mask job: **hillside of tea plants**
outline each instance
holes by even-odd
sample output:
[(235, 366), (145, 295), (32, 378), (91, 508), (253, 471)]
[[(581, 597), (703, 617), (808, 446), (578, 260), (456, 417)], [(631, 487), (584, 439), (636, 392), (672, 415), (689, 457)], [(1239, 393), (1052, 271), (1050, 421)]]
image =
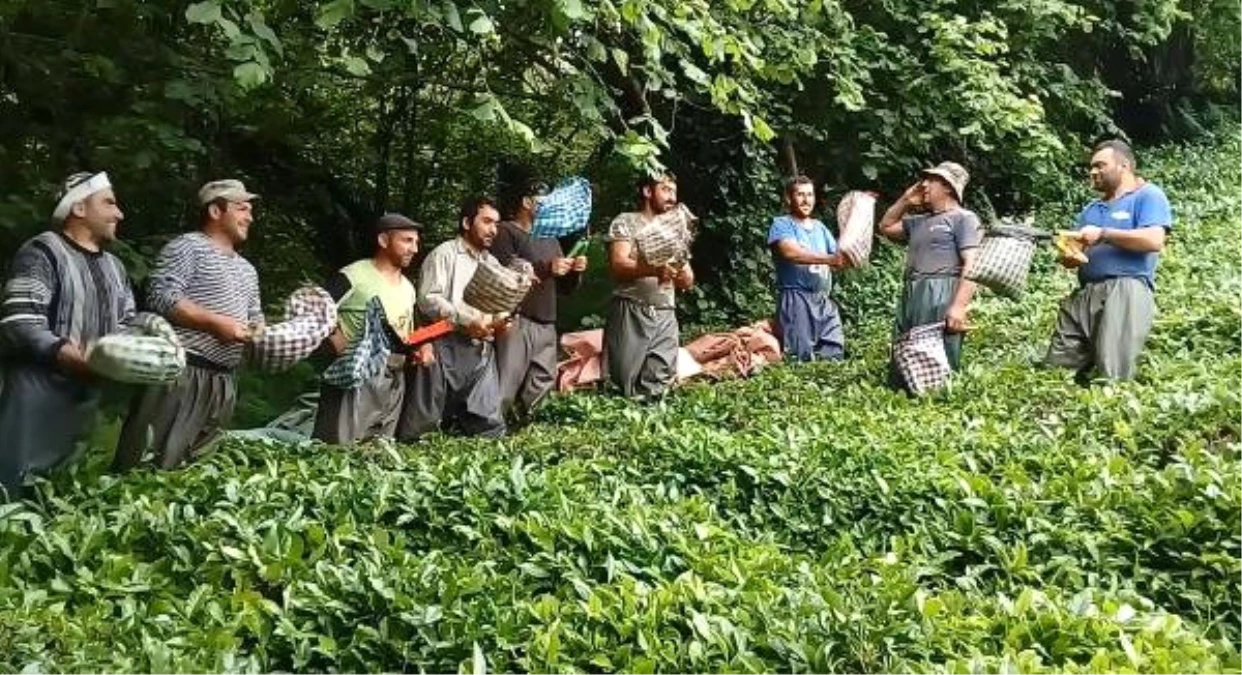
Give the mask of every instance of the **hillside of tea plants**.
[[(26, 503), (0, 506), (0, 671), (468, 671), (606, 672), (801, 671), (1238, 672), (1242, 606), (1240, 263), (1240, 139), (1236, 132), (1209, 143), (1149, 150), (1141, 158), (1145, 174), (1166, 188), (1178, 220), (1156, 280), (1159, 314), (1137, 382), (1078, 386), (1068, 373), (1034, 368), (1047, 343), (1058, 302), (1074, 282), (1043, 250), (1023, 301), (984, 296), (973, 311), (964, 369), (949, 392), (916, 401), (882, 386), (898, 257), (882, 250), (873, 269), (843, 280), (839, 292), (849, 313), (850, 360), (843, 364), (771, 368), (752, 380), (692, 386), (651, 407), (594, 395), (555, 398), (532, 427), (500, 442), (439, 438), (411, 447), (336, 448), (236, 442), (185, 472), (108, 477), (92, 465), (54, 476)], [(1085, 193), (1074, 194), (1038, 214), (1043, 227), (1063, 227)]]

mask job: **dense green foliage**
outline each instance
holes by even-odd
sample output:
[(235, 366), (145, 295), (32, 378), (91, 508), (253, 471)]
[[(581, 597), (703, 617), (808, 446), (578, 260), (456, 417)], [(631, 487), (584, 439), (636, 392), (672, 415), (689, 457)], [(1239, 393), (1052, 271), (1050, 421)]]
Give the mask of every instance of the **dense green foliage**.
[[(849, 324), (853, 355), (845, 364), (772, 368), (753, 380), (687, 388), (653, 407), (592, 395), (562, 396), (543, 409), (541, 422), (502, 442), (435, 438), (415, 447), (334, 448), (236, 444), (187, 471), (108, 477), (83, 468), (44, 482), (34, 502), (0, 507), (0, 670), (192, 670), (671, 671), (1045, 671), (1238, 672), (1242, 605), (1242, 468), (1239, 229), (1242, 138), (1235, 131), (1213, 144), (1166, 149), (1147, 157), (1148, 174), (1166, 188), (1178, 212), (1178, 229), (1160, 267), (1157, 297), (1161, 309), (1138, 382), (1079, 388), (1067, 373), (1032, 368), (1047, 341), (1057, 301), (1073, 283), (1043, 252), (1028, 295), (1016, 303), (986, 296), (977, 306), (964, 369), (951, 390), (931, 399), (912, 400), (881, 387), (892, 298), (848, 280), (841, 297), (871, 292)], [(1067, 217), (1066, 204), (1041, 212), (1051, 220)]]
[[(55, 184), (70, 171), (88, 167), (111, 171), (127, 213), (122, 251), (137, 280), (164, 239), (193, 224), (193, 189), (206, 179), (237, 174), (265, 197), (248, 255), (257, 262), (270, 305), (306, 276), (316, 280), (368, 249), (364, 229), (383, 208), (401, 209), (435, 226), (433, 240), (451, 231), (456, 201), (469, 192), (493, 192), (517, 164), (550, 176), (585, 172), (600, 186), (596, 229), (629, 204), (635, 171), (661, 162), (680, 173), (685, 201), (705, 219), (698, 255), (700, 289), (687, 299), (686, 318), (705, 323), (737, 322), (767, 308), (770, 265), (759, 234), (778, 207), (779, 176), (796, 168), (811, 173), (832, 191), (865, 187), (896, 195), (916, 168), (944, 159), (960, 160), (975, 173), (970, 202), (983, 213), (1011, 211), (1059, 195), (1093, 137), (1122, 129), (1147, 140), (1196, 134), (1220, 104), (1236, 112), (1240, 69), (1239, 6), (1227, 0), (1056, 0), (952, 1), (756, 0), (204, 0), (196, 2), (9, 0), (0, 4), (0, 252), (8, 252), (45, 222)], [(575, 318), (601, 311), (585, 302), (569, 313)]]

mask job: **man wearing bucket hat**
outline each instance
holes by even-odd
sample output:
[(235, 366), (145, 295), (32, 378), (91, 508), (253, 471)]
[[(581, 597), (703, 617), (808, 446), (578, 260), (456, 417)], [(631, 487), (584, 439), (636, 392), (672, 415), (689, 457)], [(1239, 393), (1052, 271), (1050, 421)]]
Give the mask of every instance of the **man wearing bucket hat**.
[(200, 229), (174, 238), (162, 250), (148, 282), (147, 305), (172, 323), (186, 353), (187, 367), (177, 381), (168, 387), (148, 387), (136, 396), (120, 435), (113, 468), (124, 471), (137, 465), (150, 450), (160, 468), (171, 469), (183, 464), (196, 450), (209, 443), (231, 416), (236, 402), (236, 372), (248, 341), (263, 319), (256, 269), (236, 250), (247, 240), (253, 219), (251, 202), (257, 197), (236, 179), (210, 181), (199, 189)]
[[(327, 341), (336, 355), (344, 354), (351, 344), (362, 338), (369, 302), (378, 297), (387, 325), (390, 344), (401, 346), (402, 339), (415, 328), (416, 289), (404, 272), (412, 263), (419, 248), (422, 225), (400, 214), (388, 213), (379, 218), (374, 225), (375, 247), (373, 256), (348, 265), (326, 284), (326, 289), (339, 304), (339, 324)], [(376, 375), (352, 388), (339, 387), (327, 382), (322, 383), (313, 437), (329, 443), (345, 445), (376, 437), (392, 437), (395, 433), (405, 393), (405, 355), (398, 349)], [(428, 362), (431, 345), (426, 344), (415, 360)]]
[(1109, 140), (1096, 145), (1091, 159), (1090, 176), (1093, 188), (1102, 194), (1079, 214), (1075, 236), (1086, 248), (1086, 259), (1061, 256), (1063, 266), (1077, 270), (1079, 286), (1061, 305), (1056, 328), (1045, 360), (1048, 364), (1077, 370), (1079, 379), (1086, 379), (1094, 372), (1108, 379), (1125, 380), (1132, 378), (1154, 318), (1154, 279), (1159, 256), (1173, 223), (1172, 210), (1162, 189), (1136, 175), (1135, 153), (1121, 140)]
[[(891, 240), (908, 245), (902, 294), (898, 308), (894, 330), (894, 339), (921, 325), (945, 322), (945, 346), (951, 368), (959, 368), (964, 332), (968, 329), (967, 312), (977, 284), (961, 276), (982, 240), (982, 229), (978, 216), (961, 205), (970, 174), (960, 164), (946, 161), (923, 171), (921, 179), (907, 189), (881, 218), (880, 232)], [(908, 388), (895, 367), (890, 367), (890, 385), (901, 388)]]
[(72, 455), (77, 437), (86, 430), (97, 408), (100, 394), (86, 361), (86, 345), (129, 324), (135, 315), (135, 302), (123, 264), (104, 249), (116, 239), (117, 224), (124, 218), (106, 173), (75, 173), (65, 180), (51, 218), (53, 228), (26, 241), (18, 250), (9, 271), (0, 306), (0, 453), (0, 501), (4, 492), (15, 497), (27, 474), (60, 464)]

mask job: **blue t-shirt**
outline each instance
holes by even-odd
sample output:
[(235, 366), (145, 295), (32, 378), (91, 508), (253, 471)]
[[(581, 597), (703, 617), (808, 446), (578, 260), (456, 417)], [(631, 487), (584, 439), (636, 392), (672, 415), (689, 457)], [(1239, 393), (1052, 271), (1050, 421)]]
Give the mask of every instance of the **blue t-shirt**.
[[(832, 235), (821, 221), (814, 219), (800, 225), (789, 215), (775, 217), (769, 231), (768, 240), (769, 247), (780, 241), (788, 239), (796, 242), (803, 248), (815, 253), (827, 255), (837, 252), (837, 243)], [(777, 285), (779, 289), (794, 289), (816, 292), (830, 289), (831, 279), (830, 268), (826, 265), (802, 265), (791, 263), (773, 249)]]
[[(1160, 225), (1170, 230), (1173, 220), (1171, 207), (1163, 191), (1153, 183), (1146, 183), (1141, 187), (1110, 202), (1097, 200), (1088, 205), (1080, 214), (1078, 220), (1078, 230), (1087, 225), (1120, 230), (1131, 230)], [(1120, 277), (1134, 277), (1144, 279), (1149, 286), (1153, 286), (1158, 254), (1154, 252), (1144, 253), (1128, 251), (1106, 243), (1099, 243), (1087, 249), (1088, 263), (1079, 268), (1079, 281), (1085, 283)]]

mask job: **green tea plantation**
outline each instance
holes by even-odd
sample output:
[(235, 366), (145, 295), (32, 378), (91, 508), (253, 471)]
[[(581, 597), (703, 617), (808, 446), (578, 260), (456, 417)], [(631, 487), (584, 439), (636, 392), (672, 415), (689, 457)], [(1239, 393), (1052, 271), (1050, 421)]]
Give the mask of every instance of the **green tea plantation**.
[[(1137, 382), (1079, 386), (1069, 373), (1038, 368), (1057, 308), (1074, 281), (1042, 249), (1026, 297), (1017, 303), (986, 294), (976, 303), (962, 371), (948, 392), (915, 400), (883, 387), (894, 275), (880, 268), (843, 280), (839, 292), (849, 314), (850, 359), (844, 364), (771, 368), (751, 380), (688, 386), (658, 405), (643, 406), (597, 395), (558, 397), (522, 432), (501, 442), (438, 438), (414, 447), (337, 448), (236, 442), (187, 471), (114, 477), (88, 465), (52, 476), (30, 502), (0, 506), (0, 671), (467, 671), (605, 672), (794, 671), (1238, 672), (1242, 618), (1240, 260), (1239, 136), (1235, 132), (1205, 144), (1148, 150), (1141, 157), (1143, 172), (1164, 187), (1176, 208), (1177, 226), (1157, 275), (1159, 314)], [(1037, 214), (1045, 228), (1065, 227), (1084, 193)], [(899, 259), (882, 250), (876, 268)]]

